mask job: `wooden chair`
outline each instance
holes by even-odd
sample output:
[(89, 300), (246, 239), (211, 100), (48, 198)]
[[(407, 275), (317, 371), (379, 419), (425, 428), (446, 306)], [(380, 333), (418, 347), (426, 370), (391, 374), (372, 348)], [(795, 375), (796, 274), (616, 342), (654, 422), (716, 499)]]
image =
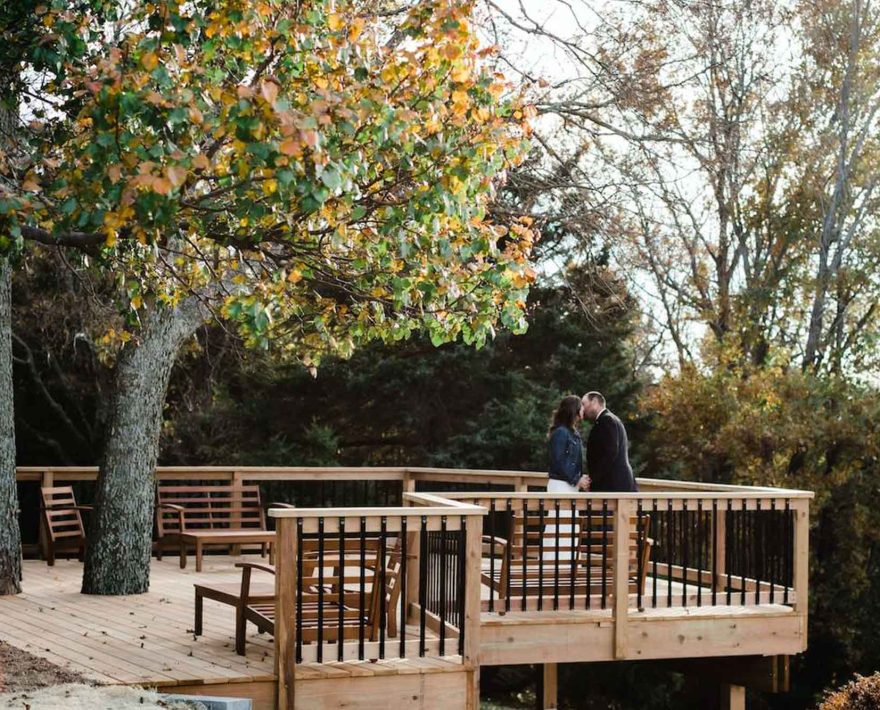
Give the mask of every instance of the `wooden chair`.
[(46, 545), (45, 552), (47, 564), (53, 567), (58, 553), (75, 553), (81, 562), (83, 558), (85, 543), (85, 532), (81, 512), (92, 510), (92, 506), (77, 505), (72, 486), (59, 486), (57, 487), (41, 487), (42, 509)]
[(187, 544), (194, 545), (196, 550), (196, 569), (201, 570), (202, 548), (209, 545), (220, 545), (237, 549), (243, 544), (251, 543), (259, 546), (263, 557), (273, 533), (267, 531), (265, 515), (261, 502), (259, 485), (157, 485), (156, 519), (158, 539), (156, 543), (157, 556), (161, 561), (163, 550), (176, 546), (181, 556), (181, 567), (185, 566)]
[[(318, 540), (311, 539), (303, 541), (301, 638), (303, 643), (315, 643), (320, 633), (322, 641), (337, 641), (340, 636), (340, 608), (342, 612), (341, 639), (359, 639), (362, 626), (365, 640), (374, 641), (379, 638), (381, 613), (380, 568), (381, 551), (378, 538), (369, 538), (364, 545), (364, 605), (360, 604), (361, 560), (361, 540), (348, 538), (340, 553), (338, 539), (325, 539), (323, 553), (323, 576), (318, 562)], [(202, 633), (200, 597), (205, 597), (233, 605), (236, 610), (235, 640), (236, 652), (244, 656), (247, 622), (254, 624), (260, 632), (275, 633), (275, 598), (266, 594), (266, 587), (256, 590), (252, 583), (252, 572), (258, 570), (275, 576), (275, 567), (249, 562), (240, 562), (235, 565), (242, 569), (241, 585), (233, 600), (227, 591), (196, 584), (196, 634)], [(385, 625), (389, 637), (397, 637), (397, 610), (400, 594), (400, 551), (396, 541), (389, 539), (386, 543), (385, 584)]]
[[(543, 597), (547, 605), (555, 598), (563, 600), (571, 596), (604, 595), (607, 601), (613, 594), (613, 549), (615, 534), (612, 515), (604, 516), (600, 510), (588, 516), (580, 509), (572, 519), (570, 512), (562, 509), (557, 520), (554, 509), (548, 509), (542, 515), (537, 511), (529, 509), (527, 517), (520, 511), (513, 514), (511, 539), (494, 537), (495, 547), (488, 552), (500, 559), (493, 569), (484, 569), (481, 575), (484, 584), (493, 587), (503, 614), (509, 588), (511, 598)], [(648, 536), (650, 519), (645, 514), (641, 518), (641, 530), (636, 530), (637, 522), (635, 516), (631, 521), (629, 560), (630, 593), (635, 593), (640, 585), (644, 592), (652, 542)], [(493, 537), (483, 536), (484, 545), (493, 542)]]

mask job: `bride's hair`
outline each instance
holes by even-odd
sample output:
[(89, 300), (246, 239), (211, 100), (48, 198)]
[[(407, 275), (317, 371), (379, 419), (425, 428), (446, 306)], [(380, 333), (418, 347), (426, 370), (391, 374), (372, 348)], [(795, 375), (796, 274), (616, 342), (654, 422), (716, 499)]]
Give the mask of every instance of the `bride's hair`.
[(574, 431), (577, 419), (581, 412), (582, 403), (580, 397), (576, 395), (567, 395), (561, 401), (553, 416), (550, 431), (551, 432), (560, 426), (565, 426)]

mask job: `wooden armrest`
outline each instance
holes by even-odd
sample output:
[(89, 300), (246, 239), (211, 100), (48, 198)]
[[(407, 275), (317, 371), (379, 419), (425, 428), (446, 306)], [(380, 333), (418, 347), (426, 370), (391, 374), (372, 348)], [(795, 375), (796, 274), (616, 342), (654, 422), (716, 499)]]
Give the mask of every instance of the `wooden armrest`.
[(504, 538), (498, 536), (482, 535), (482, 543), (493, 543), (498, 544), (502, 546), (508, 546), (508, 540)]
[(268, 508), (277, 508), (294, 509), (297, 507), (292, 504), (281, 502), (273, 502), (268, 504)]
[(255, 569), (264, 571), (273, 575), (277, 574), (275, 568), (268, 565), (258, 563), (248, 562), (236, 562), (235, 565), (236, 568), (240, 568)]
[(176, 504), (166, 503), (161, 503), (160, 506), (162, 508), (166, 508), (170, 510), (174, 510), (177, 511), (182, 512), (186, 509), (184, 507)]

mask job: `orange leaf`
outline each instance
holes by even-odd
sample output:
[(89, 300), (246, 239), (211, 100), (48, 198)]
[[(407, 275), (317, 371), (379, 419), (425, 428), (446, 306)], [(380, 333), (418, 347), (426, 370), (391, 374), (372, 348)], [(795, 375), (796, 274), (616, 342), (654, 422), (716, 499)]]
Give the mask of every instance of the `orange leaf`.
[(299, 142), (293, 139), (289, 139), (282, 142), (279, 146), (279, 151), (283, 154), (289, 156), (297, 156), (301, 154), (301, 146)]
[(187, 175), (187, 171), (184, 167), (178, 166), (169, 166), (166, 171), (167, 176), (171, 184), (175, 187), (179, 187), (185, 182)]
[(140, 61), (143, 67), (149, 71), (151, 71), (158, 66), (158, 58), (154, 52), (147, 52), (141, 56)]
[(274, 81), (268, 80), (261, 81), (261, 93), (263, 97), (269, 104), (274, 106), (274, 104), (277, 98), (279, 87)]

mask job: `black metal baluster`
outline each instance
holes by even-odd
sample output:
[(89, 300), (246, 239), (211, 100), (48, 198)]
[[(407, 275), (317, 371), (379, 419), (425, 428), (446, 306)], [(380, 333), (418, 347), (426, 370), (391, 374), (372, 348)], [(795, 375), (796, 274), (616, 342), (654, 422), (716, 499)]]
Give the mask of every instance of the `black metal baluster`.
[(717, 499), (713, 499), (712, 504), (712, 563), (711, 567), (712, 581), (712, 606), (717, 605), (717, 549), (718, 527), (718, 512)]
[(344, 586), (345, 570), (345, 518), (340, 516), (339, 521), (338, 545), (339, 543), (338, 577), (337, 586), (338, 590), (337, 645), (337, 661), (343, 661), (344, 621), (345, 599), (345, 590)]
[(441, 547), (439, 576), (440, 594), (440, 649), (439, 654), (441, 657), (445, 655), (445, 644), (447, 613), (446, 575), (447, 569), (447, 520), (446, 516), (441, 516)]
[(544, 518), (545, 520), (544, 499), (539, 499), (538, 556), (538, 600), (537, 607), (540, 612), (543, 606), (543, 587), (544, 577), (543, 572), (544, 568), (543, 561), (543, 543), (545, 527)]
[(697, 505), (697, 572), (697, 605), (699, 608), (702, 604), (703, 560), (702, 558), (703, 544), (703, 537), (704, 519), (702, 507), (702, 500), (698, 500)]
[(785, 552), (785, 591), (783, 592), (782, 603), (788, 605), (788, 593), (789, 587), (794, 587), (794, 518), (792, 515), (791, 502), (787, 497), (785, 500), (785, 538), (783, 543), (783, 549)]
[[(608, 531), (608, 503), (607, 499), (603, 499), (602, 512), (602, 568), (601, 591), (601, 608), (606, 609), (607, 579), (607, 553)], [(619, 535), (620, 531), (615, 532)]]
[(558, 611), (559, 605), (559, 574), (560, 540), (560, 507), (558, 498), (554, 503), (554, 509), (556, 521), (555, 532), (555, 545), (554, 576), (554, 594), (553, 609)]
[(725, 548), (725, 557), (726, 559), (725, 566), (727, 577), (726, 602), (728, 606), (732, 604), (732, 583), (731, 570), (733, 558), (733, 549), (735, 540), (734, 529), (734, 521), (732, 509), (732, 502), (729, 498), (727, 501), (727, 513), (725, 523), (725, 539), (726, 543)]
[(494, 498), (490, 502), (490, 577), (492, 581), (489, 585), (489, 611), (494, 613), (495, 587), (495, 542), (496, 534), (495, 530), (496, 524), (496, 502)]
[(667, 549), (665, 557), (667, 564), (667, 607), (672, 607), (672, 566), (673, 558), (674, 528), (673, 501), (669, 498), (667, 506), (666, 534), (667, 536)]
[(690, 516), (688, 511), (687, 500), (682, 500), (683, 511), (682, 514), (683, 521), (682, 526), (682, 547), (683, 563), (682, 568), (683, 572), (682, 576), (683, 586), (682, 606), (688, 606), (687, 593), (687, 585), (689, 569), (688, 565), (689, 561), (688, 556), (689, 548), (688, 543), (688, 539), (690, 531)]
[(642, 502), (640, 498), (637, 504), (637, 534), (636, 538), (637, 548), (637, 564), (636, 577), (637, 599), (637, 609), (641, 611), (643, 607), (642, 600), (642, 595), (641, 574), (643, 558), (643, 548), (645, 541), (643, 538), (643, 513)]
[(528, 569), (527, 559), (528, 553), (528, 501), (523, 499), (522, 549), (522, 605), (521, 610), (526, 612), (528, 608), (527, 603)]
[(755, 559), (754, 565), (755, 575), (755, 603), (760, 605), (760, 586), (763, 575), (762, 562), (763, 541), (761, 533), (761, 524), (762, 518), (761, 513), (762, 507), (761, 500), (756, 500), (756, 510), (753, 515), (755, 523), (753, 527)]
[(382, 515), (380, 524), (381, 528), (379, 543), (379, 571), (380, 575), (378, 593), (379, 591), (379, 658), (384, 660), (385, 654), (385, 642), (387, 626), (387, 518)]
[(296, 660), (298, 664), (302, 662), (303, 609), (303, 518), (298, 518), (296, 523), (297, 529), (297, 569), (296, 592)]
[[(658, 552), (655, 550), (652, 556), (652, 607), (657, 608), (657, 584), (658, 574), (657, 569), (658, 559)], [(660, 537), (659, 531), (660, 527), (659, 523), (658, 502), (655, 498), (652, 502), (652, 515), (653, 525), (656, 530), (655, 535), (655, 539), (659, 541)]]
[(318, 598), (317, 621), (318, 625), (317, 632), (317, 663), (323, 662), (323, 647), (324, 595), (324, 568), (325, 560), (324, 517), (319, 517), (318, 522)]
[(741, 567), (741, 584), (740, 603), (744, 606), (746, 602), (746, 583), (749, 567), (748, 520), (747, 499), (741, 500), (741, 522), (740, 526), (741, 532), (741, 543), (740, 547), (743, 557)]
[(587, 578), (586, 609), (591, 609), (592, 585), (592, 577), (593, 555), (592, 550), (593, 536), (592, 513), (592, 499), (588, 499), (587, 502), (587, 566), (586, 570)]
[(507, 574), (505, 582), (506, 586), (505, 599), (506, 611), (510, 611), (511, 607), (511, 587), (512, 565), (512, 547), (514, 543), (514, 538), (515, 522), (512, 510), (512, 500), (508, 498), (506, 507), (507, 509), (508, 533), (508, 542), (505, 547), (506, 565)]
[(769, 554), (770, 563), (768, 573), (770, 586), (769, 597), (769, 601), (771, 604), (775, 603), (775, 590), (776, 582), (779, 577), (778, 572), (778, 557), (776, 553), (778, 549), (778, 542), (773, 534), (774, 530), (777, 526), (777, 519), (776, 498), (771, 500), (769, 524), (771, 539), (770, 544), (771, 548)]
[(365, 628), (365, 618), (367, 613), (366, 604), (366, 586), (365, 582), (366, 568), (366, 517), (360, 517), (359, 580), (358, 631), (358, 656), (359, 660), (364, 660)]
[(465, 633), (466, 629), (465, 616), (466, 586), (466, 577), (467, 573), (465, 561), (466, 560), (467, 519), (463, 515), (460, 520), (460, 524), (458, 552), (458, 586), (457, 590), (458, 612), (457, 626), (459, 630), (458, 649), (458, 654), (464, 656)]
[(578, 538), (578, 534), (576, 501), (572, 500), (570, 504), (571, 536), (570, 567), (570, 583), (569, 610), (575, 609), (575, 582), (577, 571), (577, 552), (579, 543)]
[(428, 546), (427, 520), (426, 516), (421, 516), (420, 546), (419, 569), (419, 594), (420, 616), (419, 624), (420, 628), (420, 636), (419, 657), (425, 656), (426, 650), (426, 610), (427, 598)]
[(400, 649), (399, 654), (401, 658), (406, 658), (406, 632), (407, 610), (407, 558), (408, 550), (407, 527), (407, 517), (405, 515), (401, 517), (401, 528), (398, 546), (400, 557), (400, 573), (397, 584), (399, 584), (400, 616), (399, 626), (400, 644)]

